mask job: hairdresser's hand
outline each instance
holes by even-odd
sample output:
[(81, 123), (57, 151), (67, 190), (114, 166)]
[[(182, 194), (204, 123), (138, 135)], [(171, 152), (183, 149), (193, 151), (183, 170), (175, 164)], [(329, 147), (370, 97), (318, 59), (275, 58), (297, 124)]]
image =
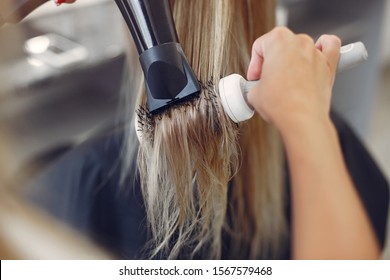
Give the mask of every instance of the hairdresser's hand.
[(345, 164), (336, 129), (330, 120), (329, 115), (331, 94), (340, 52), (340, 40), (333, 36), (322, 36), (316, 44), (307, 35), (296, 35), (284, 28), (278, 28), (256, 40), (253, 46), (252, 58), (248, 71), (248, 80), (262, 79), (248, 94), (248, 100), (263, 117), (275, 124), (281, 133), (287, 157), (290, 174), (292, 206), (292, 257), (300, 259), (374, 259), (380, 257), (380, 247), (371, 224), (354, 186)]
[(341, 43), (337, 36), (323, 35), (316, 43), (307, 35), (297, 35), (286, 28), (278, 27), (256, 40), (253, 45), (252, 56), (247, 75), (247, 80), (256, 80), (260, 78), (261, 82), (248, 93), (248, 100), (255, 109), (265, 119), (275, 124), (281, 132), (288, 130), (308, 119), (316, 120), (329, 118), (330, 103), (332, 90), (338, 63)]

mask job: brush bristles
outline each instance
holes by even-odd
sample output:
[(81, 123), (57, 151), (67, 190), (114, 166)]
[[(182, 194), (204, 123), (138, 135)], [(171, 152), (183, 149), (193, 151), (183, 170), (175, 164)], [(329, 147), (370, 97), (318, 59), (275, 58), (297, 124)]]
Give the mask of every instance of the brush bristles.
[[(217, 94), (215, 85), (212, 78), (205, 82), (199, 81), (201, 88), (201, 93), (191, 96), (191, 98), (174, 103), (160, 111), (156, 113), (150, 113), (150, 112), (146, 105), (140, 105), (135, 112), (138, 118), (136, 130), (142, 135), (143, 139), (148, 139), (149, 141), (153, 141), (154, 130), (157, 120), (161, 120), (162, 117), (165, 116), (171, 117), (171, 110), (180, 110), (187, 113), (188, 108), (194, 108), (199, 111), (201, 99), (205, 100), (207, 105), (206, 112), (210, 112), (210, 108), (211, 110), (218, 113), (216, 117), (220, 118), (220, 110), (221, 106), (218, 100), (219, 96)], [(212, 106), (213, 108), (208, 107)]]

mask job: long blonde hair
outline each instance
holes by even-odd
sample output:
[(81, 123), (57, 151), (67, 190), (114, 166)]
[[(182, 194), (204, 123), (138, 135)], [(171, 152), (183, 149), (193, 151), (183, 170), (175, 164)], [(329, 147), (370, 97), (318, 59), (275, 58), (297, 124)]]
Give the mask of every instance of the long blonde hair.
[(142, 135), (138, 156), (138, 166), (152, 240), (148, 247), (150, 257), (161, 256), (168, 258), (193, 258), (197, 257), (217, 259), (222, 257), (222, 237), (226, 235), (228, 258), (256, 258), (269, 257), (278, 258), (286, 233), (283, 190), (283, 162), (280, 141), (275, 129), (256, 116), (244, 123), (238, 125), (231, 121), (223, 110), (216, 87), (221, 76), (233, 73), (245, 74), (250, 57), (251, 46), (254, 40), (273, 26), (274, 16), (274, 0), (196, 0), (190, 1), (170, 0), (179, 39), (191, 66), (202, 85), (202, 91), (199, 97), (173, 107), (157, 116), (150, 116), (146, 111), (145, 89), (140, 90), (141, 104), (137, 109)]

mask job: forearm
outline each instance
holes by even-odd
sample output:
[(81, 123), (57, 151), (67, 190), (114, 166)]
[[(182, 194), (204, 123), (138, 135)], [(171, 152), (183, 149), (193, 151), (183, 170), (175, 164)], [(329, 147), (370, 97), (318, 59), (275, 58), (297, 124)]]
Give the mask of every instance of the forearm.
[(366, 259), (379, 257), (379, 247), (368, 217), (352, 182), (345, 165), (335, 129), (328, 116), (331, 101), (332, 89), (340, 54), (341, 40), (335, 36), (322, 35), (315, 44), (309, 36), (301, 34), (295, 34), (288, 29), (279, 27), (260, 37), (253, 44), (251, 61), (248, 67), (247, 80), (262, 79), (247, 95), (248, 101), (264, 119), (274, 124), (279, 130), (285, 144), (291, 174), (292, 190), (292, 241), (294, 258), (315, 259)]
[(297, 122), (288, 124), (288, 128), (281, 131), (285, 145), (291, 174), (292, 190), (292, 235), (293, 257), (300, 259), (365, 259), (378, 258), (380, 254), (379, 246), (367, 215), (351, 180), (345, 165), (335, 129), (330, 120), (315, 121), (305, 115)]

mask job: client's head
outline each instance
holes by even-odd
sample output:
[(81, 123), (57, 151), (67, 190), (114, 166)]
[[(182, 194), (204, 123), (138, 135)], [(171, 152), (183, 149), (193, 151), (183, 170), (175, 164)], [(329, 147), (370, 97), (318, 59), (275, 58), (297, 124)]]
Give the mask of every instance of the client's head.
[[(272, 27), (274, 14), (273, 1), (245, 0), (229, 0), (224, 1), (196, 0), (190, 1), (170, 0), (179, 39), (190, 64), (202, 86), (202, 90), (199, 96), (183, 103), (178, 104), (157, 115), (148, 115), (144, 88), (140, 93), (140, 107), (136, 108), (142, 135), (138, 157), (138, 165), (147, 213), (147, 218), (153, 238), (148, 248), (152, 257), (158, 255), (173, 258), (201, 257), (206, 258), (220, 258), (223, 250), (232, 258), (259, 257), (273, 253), (277, 257), (285, 229), (283, 215), (282, 167), (280, 147), (276, 132), (257, 116), (238, 126), (224, 113), (216, 87), (221, 76), (233, 73), (245, 74), (250, 57), (251, 46), (254, 40)], [(222, 239), (224, 244), (229, 248), (222, 249)]]

